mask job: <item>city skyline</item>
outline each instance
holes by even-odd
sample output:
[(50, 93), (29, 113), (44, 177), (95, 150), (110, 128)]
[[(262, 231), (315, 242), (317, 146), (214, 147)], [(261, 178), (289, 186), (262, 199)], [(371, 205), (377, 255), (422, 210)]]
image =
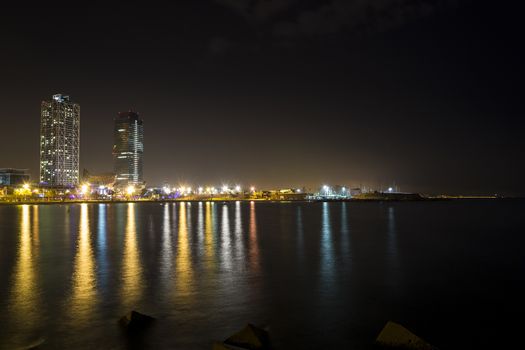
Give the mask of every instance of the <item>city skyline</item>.
[(214, 0), (157, 2), (95, 1), (4, 2), (0, 18), (0, 349), (194, 349), (198, 350), (381, 349), (518, 349), (521, 324), (515, 319), (525, 311), (525, 255), (523, 251), (525, 224), (525, 137), (523, 1), (419, 0)]
[[(0, 57), (3, 82), (0, 92), (4, 132), (0, 140), (0, 148), (14, 150), (0, 154), (0, 167), (29, 169), (34, 180), (38, 178), (39, 101), (59, 92), (71, 95), (82, 107), (80, 167), (99, 174), (113, 169), (113, 118), (118, 111), (136, 109), (146, 118), (147, 127), (144, 178), (148, 185), (187, 183), (200, 184), (238, 183), (260, 187), (318, 186), (327, 183), (385, 188), (394, 183), (404, 190), (413, 192), (524, 195), (525, 165), (520, 161), (525, 142), (521, 136), (524, 126), (520, 87), (523, 56), (515, 44), (521, 40), (518, 16), (523, 5), (514, 3), (495, 8), (470, 1), (391, 1), (368, 7), (355, 2), (325, 1), (323, 6), (311, 1), (253, 1), (247, 8), (234, 1), (206, 1), (204, 7), (193, 3), (177, 4), (177, 11), (161, 13), (154, 7), (144, 9), (131, 3), (122, 7), (106, 6), (99, 12), (96, 5), (80, 9), (73, 20), (61, 6), (23, 8), (13, 3), (3, 14), (1, 37), (7, 54)], [(129, 26), (114, 26), (114, 18), (125, 18)], [(495, 25), (486, 26), (489, 17)]]

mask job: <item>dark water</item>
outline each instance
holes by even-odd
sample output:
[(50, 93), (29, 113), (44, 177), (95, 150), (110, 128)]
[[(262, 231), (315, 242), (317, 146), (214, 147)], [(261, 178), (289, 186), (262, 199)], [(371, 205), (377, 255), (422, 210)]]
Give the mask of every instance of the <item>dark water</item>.
[[(360, 203), (222, 203), (41, 205), (0, 206), (0, 349), (20, 348), (42, 340), (42, 349), (141, 348), (211, 349), (211, 341), (223, 339), (248, 322), (268, 326), (276, 349), (366, 349), (388, 319), (398, 321), (441, 349), (497, 348), (519, 343), (525, 308), (525, 203), (518, 201), (473, 201), (469, 202)], [(117, 319), (132, 308), (153, 315), (159, 320), (144, 336), (128, 340), (118, 326)]]

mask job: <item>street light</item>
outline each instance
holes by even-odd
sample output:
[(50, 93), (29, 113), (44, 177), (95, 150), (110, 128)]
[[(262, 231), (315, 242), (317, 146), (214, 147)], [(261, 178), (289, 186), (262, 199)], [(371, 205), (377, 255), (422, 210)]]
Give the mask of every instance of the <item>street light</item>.
[(80, 191), (83, 195), (87, 193), (89, 188), (88, 184), (85, 184), (81, 185), (81, 191)]
[(134, 194), (135, 190), (134, 186), (131, 185), (127, 187), (126, 192), (129, 196), (132, 196)]

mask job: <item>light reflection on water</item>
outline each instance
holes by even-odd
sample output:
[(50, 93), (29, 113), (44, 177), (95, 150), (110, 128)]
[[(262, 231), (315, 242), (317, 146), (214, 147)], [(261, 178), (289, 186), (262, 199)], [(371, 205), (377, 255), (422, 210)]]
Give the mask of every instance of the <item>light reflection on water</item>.
[(341, 202), (341, 218), (340, 222), (341, 244), (341, 251), (343, 256), (349, 257), (351, 256), (350, 245), (350, 238), (349, 236), (350, 234), (348, 226), (347, 209), (347, 203), (343, 202), (342, 204)]
[(161, 258), (161, 264), (160, 268), (161, 280), (163, 284), (163, 292), (166, 293), (171, 287), (169, 283), (172, 267), (173, 262), (172, 231), (172, 224), (170, 214), (170, 204), (164, 204), (163, 209), (162, 235)]
[(106, 215), (107, 205), (105, 204), (100, 204), (98, 207), (98, 235), (97, 239), (98, 253), (97, 258), (98, 268), (101, 273), (101, 278), (104, 279), (103, 284), (107, 282), (108, 263), (107, 250), (107, 219)]
[(298, 206), (296, 210), (296, 215), (297, 237), (297, 254), (300, 260), (302, 261), (304, 257), (304, 234), (303, 225), (302, 210), (301, 206)]
[(203, 203), (199, 201), (198, 205), (197, 224), (197, 232), (198, 240), (197, 242), (199, 250), (199, 255), (201, 255), (202, 257), (203, 251), (204, 230), (204, 220), (203, 207)]
[(29, 337), (31, 337), (38, 325), (40, 317), (38, 309), (40, 303), (39, 292), (39, 286), (37, 278), (38, 270), (38, 266), (35, 261), (38, 254), (38, 207), (34, 205), (33, 220), (33, 230), (31, 227), (31, 207), (28, 205), (22, 205), (18, 207), (19, 215), (19, 238), (16, 261), (13, 273), (12, 287), (9, 300), (9, 314), (12, 321), (15, 335), (11, 341), (18, 346)]
[[(11, 215), (15, 224), (11, 227), (1, 226), (0, 234), (4, 256), (0, 269), (6, 277), (0, 286), (0, 349), (20, 348), (42, 335), (46, 340), (43, 349), (65, 348), (123, 348), (116, 320), (131, 309), (148, 312), (159, 318), (153, 338), (144, 340), (154, 348), (187, 348), (210, 349), (212, 340), (221, 339), (245, 323), (268, 324), (278, 341), (290, 347), (347, 348), (349, 330), (343, 326), (347, 320), (374, 331), (389, 317), (403, 318), (402, 307), (411, 308), (410, 281), (423, 279), (419, 262), (424, 261), (431, 268), (445, 260), (432, 249), (440, 248), (446, 253), (463, 243), (450, 244), (443, 240), (448, 231), (427, 235), (425, 239), (437, 238), (428, 245), (420, 233), (434, 228), (422, 219), (418, 225), (395, 204), (309, 203), (208, 202), (192, 203), (177, 202), (164, 204), (86, 204), (67, 206), (32, 206), (0, 207), (0, 213)], [(448, 217), (445, 207), (424, 212), (436, 222)], [(358, 339), (356, 348), (363, 348), (362, 332), (354, 332), (350, 337)], [(462, 271), (458, 281), (467, 276), (464, 263), (453, 267)], [(493, 252), (494, 242), (485, 251), (486, 255)], [(434, 283), (434, 279), (425, 279), (426, 286)], [(462, 257), (470, 252), (467, 248), (461, 250)], [(476, 261), (479, 255), (470, 255), (471, 261)], [(480, 216), (476, 213), (470, 223)], [(289, 328), (278, 328), (287, 323)], [(417, 253), (418, 263), (413, 262)]]
[(179, 224), (177, 248), (176, 263), (176, 291), (177, 297), (181, 297), (186, 299), (190, 297), (193, 290), (192, 280), (193, 276), (192, 261), (189, 238), (188, 223), (187, 219), (190, 214), (186, 214), (191, 210), (191, 206), (184, 202), (180, 204), (179, 215)]
[(214, 248), (215, 238), (214, 224), (215, 218), (214, 213), (212, 210), (212, 205), (215, 203), (206, 202), (205, 211), (205, 245), (205, 261), (206, 271), (210, 272), (215, 269), (215, 246)]
[(126, 228), (124, 236), (124, 250), (122, 260), (122, 285), (121, 292), (123, 304), (129, 307), (135, 304), (140, 299), (142, 291), (142, 267), (140, 259), (140, 255), (137, 244), (136, 218), (135, 217), (136, 203), (128, 203), (127, 205)]
[(257, 224), (255, 208), (255, 202), (251, 201), (250, 204), (250, 220), (249, 233), (250, 255), (250, 259), (249, 259), (251, 267), (254, 272), (258, 272), (259, 266), (259, 251), (257, 239)]
[(321, 236), (321, 242), (320, 246), (321, 250), (321, 260), (320, 269), (323, 288), (323, 292), (330, 292), (334, 276), (334, 258), (332, 230), (332, 226), (330, 216), (330, 205), (327, 201), (322, 204)]
[(231, 253), (230, 233), (229, 214), (229, 206), (226, 204), (222, 204), (222, 212), (221, 235), (221, 263), (224, 270), (228, 271), (232, 268)]
[(397, 234), (395, 218), (395, 210), (393, 206), (389, 206), (387, 210), (387, 231), (386, 229), (387, 237), (386, 244), (387, 252), (386, 250), (387, 270), (387, 277), (386, 281), (391, 288), (397, 289), (401, 285), (400, 280), (401, 276), (399, 272), (400, 268), (399, 263), (398, 251)]
[(242, 223), (241, 206), (241, 202), (236, 200), (235, 207), (235, 234), (233, 238), (235, 242), (235, 259), (237, 266), (237, 270), (239, 267), (243, 267), (244, 255), (244, 251), (243, 228)]
[(95, 276), (95, 263), (91, 244), (89, 216), (89, 209), (87, 204), (81, 204), (80, 211), (80, 217), (79, 230), (77, 242), (77, 251), (75, 259), (72, 283), (72, 289), (71, 302), (69, 307), (73, 317), (78, 319), (83, 322), (92, 314), (91, 309), (96, 302), (97, 286), (97, 282)]

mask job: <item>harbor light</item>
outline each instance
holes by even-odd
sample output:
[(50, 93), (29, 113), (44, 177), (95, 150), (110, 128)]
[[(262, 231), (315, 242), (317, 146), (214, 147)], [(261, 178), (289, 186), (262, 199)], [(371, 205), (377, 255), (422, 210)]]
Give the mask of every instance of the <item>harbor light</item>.
[(126, 192), (129, 196), (133, 195), (135, 191), (135, 190), (134, 186), (131, 185), (127, 187)]
[(22, 187), (23, 187), (24, 190), (29, 190), (30, 189), (30, 185), (28, 183), (24, 183)]
[(391, 192), (389, 193), (393, 192), (393, 188), (391, 187), (389, 187), (388, 190), (388, 192)]
[(253, 185), (251, 188), (250, 186), (250, 191), (253, 192), (255, 192), (255, 188)]
[(240, 192), (241, 190), (241, 188), (238, 184), (235, 188), (236, 193), (237, 192)]
[(89, 187), (89, 185), (88, 184), (85, 184), (81, 185), (81, 194), (85, 194), (88, 193)]

